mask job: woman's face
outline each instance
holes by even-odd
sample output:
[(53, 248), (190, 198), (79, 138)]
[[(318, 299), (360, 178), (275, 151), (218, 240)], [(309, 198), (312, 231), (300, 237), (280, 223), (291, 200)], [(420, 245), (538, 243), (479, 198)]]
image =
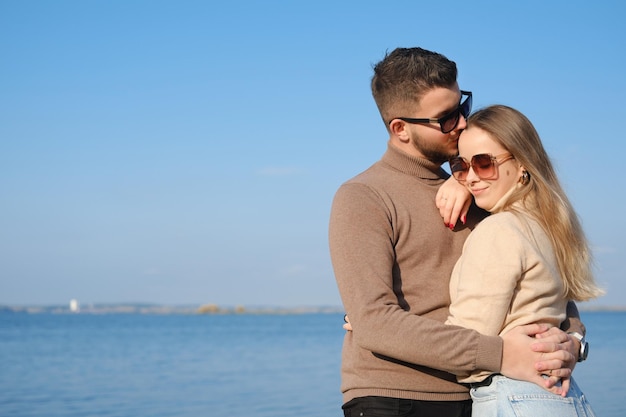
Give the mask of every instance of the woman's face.
[(494, 169), (494, 174), (486, 178), (482, 172), (480, 178), (471, 166), (467, 175), (465, 184), (475, 199), (477, 205), (486, 210), (491, 210), (502, 197), (519, 181), (523, 171), (521, 166), (504, 147), (491, 138), (487, 132), (477, 127), (470, 127), (463, 131), (458, 142), (459, 155), (470, 163), (475, 155), (484, 154), (489, 154), (497, 158)]

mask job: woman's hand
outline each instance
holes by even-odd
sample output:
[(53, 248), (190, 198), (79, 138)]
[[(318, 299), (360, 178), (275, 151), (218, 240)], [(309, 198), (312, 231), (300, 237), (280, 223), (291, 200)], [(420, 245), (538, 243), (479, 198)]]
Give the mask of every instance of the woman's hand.
[(454, 177), (451, 177), (441, 185), (436, 195), (436, 206), (439, 210), (445, 225), (452, 230), (455, 226), (458, 220), (465, 224), (467, 214), (472, 201), (472, 196), (468, 189), (457, 181)]

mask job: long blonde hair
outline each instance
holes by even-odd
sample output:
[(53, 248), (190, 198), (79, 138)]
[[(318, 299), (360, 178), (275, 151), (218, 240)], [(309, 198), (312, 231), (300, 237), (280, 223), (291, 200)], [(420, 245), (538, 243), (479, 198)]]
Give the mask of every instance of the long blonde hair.
[(602, 295), (603, 291), (596, 285), (591, 269), (591, 252), (579, 219), (564, 191), (556, 175), (555, 170), (536, 130), (530, 121), (519, 111), (504, 105), (493, 105), (475, 112), (468, 119), (468, 127), (476, 127), (485, 131), (496, 141), (511, 153), (527, 172), (529, 177), (524, 181), (525, 185), (518, 188), (506, 203), (505, 210), (516, 211), (512, 204), (519, 201), (527, 212), (536, 219), (550, 237), (564, 284), (565, 297), (570, 300), (585, 301)]

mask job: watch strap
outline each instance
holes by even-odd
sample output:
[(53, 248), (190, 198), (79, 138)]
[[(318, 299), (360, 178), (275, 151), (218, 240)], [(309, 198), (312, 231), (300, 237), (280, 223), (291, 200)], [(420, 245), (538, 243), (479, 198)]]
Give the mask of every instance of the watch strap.
[(585, 338), (585, 336), (577, 332), (568, 332), (568, 336), (569, 335), (577, 339), (580, 343), (579, 353), (577, 362), (582, 362), (587, 359), (588, 354), (589, 350), (589, 345)]

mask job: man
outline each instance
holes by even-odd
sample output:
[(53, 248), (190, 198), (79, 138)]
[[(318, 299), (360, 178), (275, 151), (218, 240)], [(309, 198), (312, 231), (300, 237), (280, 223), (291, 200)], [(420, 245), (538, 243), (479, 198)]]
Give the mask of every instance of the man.
[[(465, 223), (450, 227), (449, 215), (444, 215), (445, 225), (435, 203), (437, 192), (449, 176), (440, 166), (457, 152), (457, 142), (471, 108), (471, 93), (458, 89), (456, 64), (442, 55), (419, 48), (399, 48), (388, 54), (375, 68), (371, 84), (373, 96), (389, 133), (388, 149), (381, 160), (340, 187), (333, 202), (329, 232), (331, 257), (340, 293), (353, 330), (346, 334), (342, 357), (342, 386), (345, 416), (367, 415), (374, 409), (377, 416), (469, 416), (471, 412), (468, 387), (457, 383), (454, 375), (479, 370), (499, 372), (511, 377), (545, 384), (540, 371), (555, 375), (547, 385), (553, 385), (559, 377), (569, 377), (575, 361), (576, 344), (562, 331), (538, 325), (519, 327), (502, 338), (485, 336), (471, 330), (443, 324), (448, 315), (450, 273), (460, 254), (464, 240), (484, 214), (474, 207), (469, 211)], [(585, 332), (580, 321), (574, 318), (571, 322), (577, 332)], [(543, 332), (542, 344), (530, 336)], [(439, 205), (450, 210), (453, 204), (439, 201)]]

